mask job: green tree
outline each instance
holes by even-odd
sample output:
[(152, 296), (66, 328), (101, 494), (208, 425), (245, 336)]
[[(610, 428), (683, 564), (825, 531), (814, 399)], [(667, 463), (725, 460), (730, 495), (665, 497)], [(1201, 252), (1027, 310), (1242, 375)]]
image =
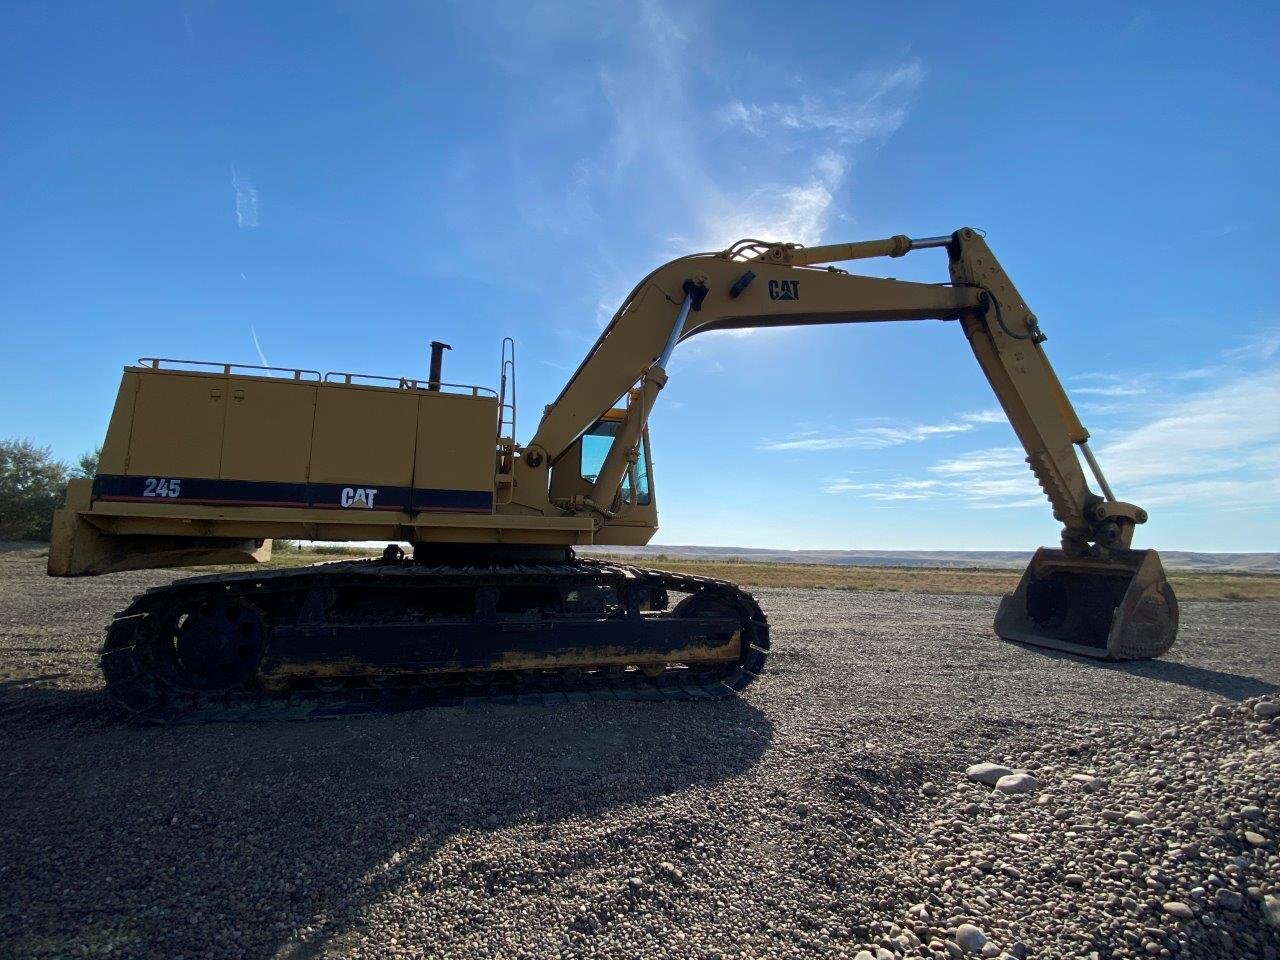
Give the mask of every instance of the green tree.
[(82, 454), (72, 472), (72, 477), (77, 479), (84, 478), (93, 478), (96, 474), (103, 446), (99, 444), (91, 451)]
[(66, 465), (53, 458), (50, 447), (39, 447), (27, 439), (0, 440), (0, 540), (47, 540), (50, 534), (53, 512), (62, 502), (68, 473)]

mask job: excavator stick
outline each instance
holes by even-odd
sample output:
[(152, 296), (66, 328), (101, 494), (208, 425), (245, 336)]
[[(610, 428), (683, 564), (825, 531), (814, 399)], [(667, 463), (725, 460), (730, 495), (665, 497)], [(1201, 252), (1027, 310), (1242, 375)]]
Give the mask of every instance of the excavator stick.
[(1178, 604), (1156, 550), (1114, 550), (1104, 557), (1070, 557), (1061, 550), (1040, 548), (1035, 554), (1014, 593), (1002, 597), (995, 621), (995, 632), (1004, 639), (1095, 658), (1115, 661), (1157, 657), (1168, 651), (1176, 638), (1179, 616)]

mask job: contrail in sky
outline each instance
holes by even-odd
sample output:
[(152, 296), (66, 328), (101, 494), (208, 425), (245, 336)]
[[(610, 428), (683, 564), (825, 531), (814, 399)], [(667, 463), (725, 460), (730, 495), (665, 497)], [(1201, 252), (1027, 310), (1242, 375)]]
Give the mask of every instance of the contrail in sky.
[(267, 367), (271, 366), (264, 353), (253, 325), (251, 323), (251, 334), (258, 357), (262, 366)]

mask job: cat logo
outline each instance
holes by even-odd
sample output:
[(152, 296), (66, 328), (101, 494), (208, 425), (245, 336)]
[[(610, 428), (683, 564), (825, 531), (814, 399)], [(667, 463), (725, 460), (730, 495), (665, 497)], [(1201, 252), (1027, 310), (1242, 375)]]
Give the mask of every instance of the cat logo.
[(340, 500), (340, 505), (344, 508), (373, 509), (375, 496), (378, 492), (377, 488), (358, 488), (346, 487), (341, 491)]
[(799, 280), (779, 280), (773, 279), (768, 282), (768, 293), (771, 300), (793, 301), (800, 299), (799, 292)]

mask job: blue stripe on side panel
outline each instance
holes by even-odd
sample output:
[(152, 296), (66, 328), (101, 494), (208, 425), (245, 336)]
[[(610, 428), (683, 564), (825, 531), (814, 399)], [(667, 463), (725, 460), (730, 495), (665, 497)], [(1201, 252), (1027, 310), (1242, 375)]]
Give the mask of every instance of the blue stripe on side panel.
[(391, 511), (492, 512), (493, 492), (438, 489), (416, 489), (408, 487), (367, 484), (310, 484), (194, 478), (100, 475), (93, 480), (94, 500), (110, 501), (214, 505), (387, 510)]
[(99, 475), (94, 479), (93, 494), (95, 499), (107, 500), (152, 502), (290, 506), (302, 507), (309, 506), (307, 484), (294, 483), (213, 480), (205, 478)]
[(448, 511), (471, 512), (490, 512), (493, 507), (493, 495), (491, 491), (471, 491), (436, 489), (423, 489), (415, 488), (412, 492), (411, 510), (416, 511)]

